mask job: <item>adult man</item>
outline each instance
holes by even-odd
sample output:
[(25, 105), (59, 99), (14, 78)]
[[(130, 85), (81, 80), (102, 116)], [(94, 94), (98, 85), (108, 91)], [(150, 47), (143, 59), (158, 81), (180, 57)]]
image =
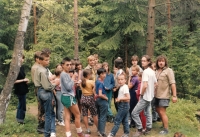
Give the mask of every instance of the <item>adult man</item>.
[(142, 110), (145, 110), (146, 114), (147, 122), (146, 127), (147, 125), (145, 133), (151, 132), (150, 131), (152, 127), (152, 123), (151, 106), (151, 102), (154, 96), (154, 89), (157, 82), (155, 74), (155, 72), (150, 68), (152, 63), (151, 60), (151, 59), (148, 55), (144, 55), (142, 58), (142, 66), (144, 69), (142, 77), (141, 87), (140, 92), (140, 99), (139, 101), (132, 112), (132, 117), (135, 122), (136, 126), (136, 128), (139, 130), (132, 136), (134, 137), (138, 137), (142, 135), (143, 134), (142, 129), (143, 128), (142, 125), (139, 115)]
[(170, 97), (170, 93), (172, 90), (172, 101), (173, 103), (177, 102), (176, 89), (175, 79), (173, 70), (168, 67), (167, 59), (165, 56), (161, 55), (157, 57), (156, 64), (157, 71), (156, 72), (156, 77), (158, 81), (158, 85), (155, 94), (155, 103), (156, 109), (161, 119), (164, 126), (164, 128), (161, 132), (160, 130), (160, 134), (165, 135), (163, 134), (168, 134), (168, 118), (166, 114), (166, 109), (169, 105)]
[[(41, 105), (38, 98), (37, 98), (38, 100), (38, 125), (37, 130), (39, 133), (43, 133), (44, 131), (44, 109), (45, 108), (41, 107)], [(35, 71), (39, 66), (39, 59), (41, 52), (42, 51), (36, 51), (34, 55), (34, 58), (35, 62), (31, 68), (31, 72), (32, 82), (34, 82), (34, 77)], [(35, 88), (35, 93), (37, 97), (37, 93), (38, 88)]]

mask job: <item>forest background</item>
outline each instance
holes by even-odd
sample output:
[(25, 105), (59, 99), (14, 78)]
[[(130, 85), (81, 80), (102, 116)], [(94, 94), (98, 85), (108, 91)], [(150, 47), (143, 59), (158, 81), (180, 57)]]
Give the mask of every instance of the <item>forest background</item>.
[[(78, 2), (79, 43), (79, 58), (85, 67), (87, 62), (86, 57), (92, 54), (98, 54), (100, 58), (100, 62), (105, 61), (109, 62), (110, 66), (113, 67), (113, 60), (117, 57), (127, 58), (124, 63), (130, 68), (131, 62), (130, 60), (132, 55), (137, 55), (140, 57), (146, 53), (147, 21), (148, 0), (83, 0)], [(166, 55), (169, 61), (169, 66), (174, 70), (177, 84), (177, 90), (180, 97), (193, 100), (195, 102), (200, 96), (200, 68), (199, 70), (200, 62), (200, 11), (200, 0), (171, 0), (171, 10), (172, 36), (169, 40), (168, 33), (168, 29), (167, 25), (168, 21), (167, 12), (167, 4), (163, 3), (163, 0), (156, 0), (156, 4), (160, 6), (155, 6), (155, 16), (156, 20), (155, 29), (154, 58), (159, 55), (162, 54)], [(27, 75), (30, 79), (30, 69), (34, 62), (33, 57), (34, 52), (44, 48), (48, 48), (52, 50), (51, 61), (49, 68), (53, 71), (55, 67), (61, 60), (64, 56), (74, 57), (74, 37), (73, 14), (74, 12), (72, 0), (36, 0), (37, 11), (37, 44), (34, 44), (34, 25), (33, 10), (32, 10), (26, 35), (24, 47), (25, 49), (24, 53), (26, 58), (25, 66)], [(0, 90), (1, 92), (8, 72), (13, 50), (14, 42), (20, 17), (21, 8), (23, 4), (24, 0), (1, 0), (0, 3)], [(35, 100), (34, 93), (31, 92), (28, 101)], [(31, 91), (33, 91), (33, 83), (30, 82), (29, 87)], [(11, 104), (15, 102), (11, 101)]]

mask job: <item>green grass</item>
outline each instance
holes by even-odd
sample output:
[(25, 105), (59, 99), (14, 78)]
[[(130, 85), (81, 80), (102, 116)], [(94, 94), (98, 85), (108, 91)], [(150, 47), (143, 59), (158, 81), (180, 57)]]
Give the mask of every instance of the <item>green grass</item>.
[[(182, 99), (178, 99), (180, 100), (175, 104), (171, 103), (169, 109), (168, 107), (167, 111), (169, 118), (169, 129), (170, 133), (166, 136), (164, 137), (173, 137), (173, 136), (175, 132), (180, 132), (184, 134), (188, 137), (200, 137), (200, 125), (195, 116), (195, 114), (200, 108), (199, 102), (194, 103), (191, 101)], [(2, 125), (0, 125), (0, 137), (38, 137), (43, 135), (38, 135), (37, 131), (36, 133), (37, 121), (36, 116), (33, 115), (28, 113), (26, 115), (25, 121), (26, 125), (20, 125), (16, 122), (15, 115), (16, 117), (16, 112), (15, 107), (14, 107), (10, 105), (8, 109), (7, 114), (6, 122)], [(160, 137), (158, 134), (162, 125), (161, 121), (153, 124), (153, 129), (151, 135), (145, 137)], [(113, 104), (112, 103), (112, 107), (114, 114), (116, 113), (115, 109)], [(129, 135), (132, 135), (135, 130), (136, 129), (131, 129), (131, 134)], [(34, 105), (34, 106), (38, 103), (32, 103), (28, 105)]]

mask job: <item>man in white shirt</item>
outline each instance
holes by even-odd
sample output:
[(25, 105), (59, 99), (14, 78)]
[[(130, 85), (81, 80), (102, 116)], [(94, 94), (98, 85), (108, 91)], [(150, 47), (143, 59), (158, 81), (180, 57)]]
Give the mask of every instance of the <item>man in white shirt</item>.
[[(142, 58), (142, 66), (144, 69), (142, 77), (141, 87), (140, 92), (140, 98), (137, 104), (132, 112), (132, 117), (136, 124), (136, 128), (139, 130), (132, 136), (134, 137), (138, 137), (145, 133), (145, 134), (149, 132), (151, 132), (150, 131), (152, 127), (152, 123), (151, 106), (151, 102), (154, 96), (155, 84), (156, 86), (157, 80), (155, 74), (155, 72), (150, 68), (152, 64), (151, 59), (148, 55), (144, 55)], [(144, 110), (146, 115), (147, 121), (146, 128), (146, 132), (145, 130), (143, 134), (142, 130), (143, 129), (142, 124), (139, 115), (142, 110)]]

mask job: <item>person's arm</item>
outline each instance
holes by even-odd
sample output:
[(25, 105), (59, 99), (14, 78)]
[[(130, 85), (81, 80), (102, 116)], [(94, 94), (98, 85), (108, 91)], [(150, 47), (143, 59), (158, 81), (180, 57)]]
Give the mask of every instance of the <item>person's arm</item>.
[(40, 79), (41, 77), (40, 82), (42, 86), (45, 90), (53, 91), (55, 88), (55, 86), (51, 84), (51, 83), (48, 77), (45, 73), (40, 73)]
[(143, 81), (142, 91), (141, 91), (140, 95), (143, 96), (146, 91), (146, 90), (148, 86), (148, 82), (147, 81)]
[(172, 102), (175, 103), (177, 102), (177, 96), (176, 85), (174, 73), (172, 69), (169, 69), (168, 73), (167, 74), (169, 82), (171, 86), (172, 96)]
[(125, 102), (128, 101), (126, 102), (130, 101), (130, 94), (129, 93), (125, 93), (124, 96), (125, 97), (120, 98), (116, 98), (116, 102), (125, 101)]
[(30, 81), (29, 80), (28, 78), (24, 78), (24, 79), (17, 80), (13, 83), (15, 84), (19, 83), (26, 82), (26, 83)]
[(102, 89), (97, 90), (99, 91), (98, 94), (99, 92), (98, 97), (99, 97), (103, 99), (108, 100), (107, 95), (106, 97), (103, 93), (102, 95)]
[(134, 84), (135, 86), (136, 81), (133, 77), (132, 80), (130, 77), (129, 84), (128, 85), (129, 89), (133, 88)]
[(175, 83), (171, 85), (172, 95), (172, 102), (175, 103), (177, 102), (177, 95), (176, 88), (176, 84)]

